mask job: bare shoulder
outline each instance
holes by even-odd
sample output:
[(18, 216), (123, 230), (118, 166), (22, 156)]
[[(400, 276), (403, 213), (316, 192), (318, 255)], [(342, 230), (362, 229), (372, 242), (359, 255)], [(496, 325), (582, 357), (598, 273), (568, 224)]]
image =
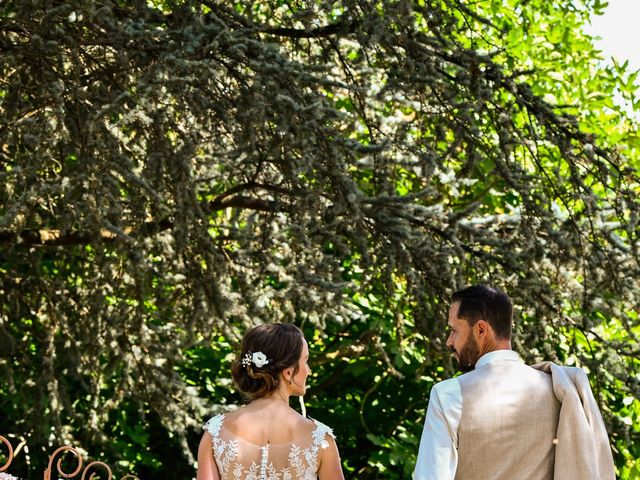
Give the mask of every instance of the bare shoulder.
[(340, 455), (332, 430), (325, 424), (315, 421), (316, 428), (314, 432), (314, 442), (319, 449), (318, 453), (319, 467), (317, 471), (319, 480), (344, 480), (344, 476), (342, 470)]
[(229, 411), (224, 414), (224, 419), (226, 423), (232, 422), (234, 421), (239, 417), (243, 415), (248, 406), (247, 405), (243, 405), (233, 410)]
[(308, 418), (303, 416), (297, 412), (294, 412), (295, 416), (294, 418), (292, 415), (292, 420), (298, 423), (300, 427), (305, 427), (309, 429), (315, 429), (317, 424), (321, 423), (316, 420), (311, 418)]
[(199, 451), (209, 451), (212, 447), (213, 444), (211, 434), (210, 436), (209, 432), (206, 431), (202, 433), (201, 439), (199, 445)]
[(292, 409), (284, 413), (280, 420), (282, 421), (283, 425), (286, 425), (292, 433), (292, 435), (295, 435), (295, 432), (306, 432), (310, 434), (314, 432), (317, 427), (317, 423), (313, 419), (307, 418), (302, 415), (294, 410)]

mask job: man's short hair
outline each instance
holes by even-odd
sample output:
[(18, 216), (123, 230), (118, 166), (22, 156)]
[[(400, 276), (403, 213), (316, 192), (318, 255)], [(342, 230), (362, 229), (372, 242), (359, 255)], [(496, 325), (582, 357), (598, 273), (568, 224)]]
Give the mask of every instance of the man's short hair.
[(483, 319), (490, 324), (498, 338), (503, 339), (511, 339), (513, 308), (512, 303), (509, 297), (497, 288), (485, 285), (474, 285), (455, 292), (452, 296), (452, 303), (459, 302), (458, 317), (467, 321), (471, 327), (479, 320)]

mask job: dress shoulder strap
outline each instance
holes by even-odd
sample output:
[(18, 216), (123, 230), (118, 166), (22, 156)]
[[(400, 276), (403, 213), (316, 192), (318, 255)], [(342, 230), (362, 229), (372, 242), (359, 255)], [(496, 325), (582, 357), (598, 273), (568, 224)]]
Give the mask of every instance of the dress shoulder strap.
[(224, 418), (224, 414), (217, 414), (206, 422), (203, 426), (203, 429), (207, 431), (214, 439), (218, 439)]
[(335, 436), (332, 429), (328, 426), (323, 423), (316, 420), (312, 419), (316, 426), (313, 432), (313, 446), (316, 448), (327, 448), (329, 445), (326, 439), (326, 435), (330, 435), (331, 437), (335, 439)]

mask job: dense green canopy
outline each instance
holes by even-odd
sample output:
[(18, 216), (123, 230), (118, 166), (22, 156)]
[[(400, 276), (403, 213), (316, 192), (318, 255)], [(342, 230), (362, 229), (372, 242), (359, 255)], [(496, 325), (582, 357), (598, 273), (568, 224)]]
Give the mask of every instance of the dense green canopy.
[(38, 473), (50, 447), (68, 441), (153, 479), (172, 471), (176, 478), (190, 478), (200, 426), (209, 415), (239, 401), (227, 371), (243, 329), (260, 321), (292, 321), (302, 326), (310, 340), (314, 381), (307, 400), (309, 414), (335, 427), (348, 478), (409, 478), (431, 384), (455, 373), (444, 340), (449, 294), (476, 281), (495, 284), (511, 294), (516, 305), (516, 349), (530, 362), (548, 359), (586, 367), (609, 428), (621, 479), (640, 476), (640, 352), (638, 224), (640, 186), (637, 127), (635, 78), (623, 65), (603, 66), (581, 26), (604, 6), (600, 0), (564, 1), (359, 0), (165, 1), (4, 1), (0, 6), (0, 199), (0, 431), (28, 437), (33, 471)]

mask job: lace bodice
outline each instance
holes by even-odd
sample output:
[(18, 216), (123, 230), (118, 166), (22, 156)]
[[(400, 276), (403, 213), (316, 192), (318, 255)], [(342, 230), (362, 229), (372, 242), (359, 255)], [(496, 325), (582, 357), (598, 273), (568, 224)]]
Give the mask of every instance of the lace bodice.
[(241, 438), (224, 428), (224, 415), (220, 414), (210, 419), (203, 427), (212, 437), (213, 453), (222, 480), (316, 480), (319, 463), (320, 450), (329, 446), (325, 435), (335, 438), (331, 429), (320, 422), (313, 420), (315, 428), (311, 433), (302, 436), (291, 443), (256, 445)]

